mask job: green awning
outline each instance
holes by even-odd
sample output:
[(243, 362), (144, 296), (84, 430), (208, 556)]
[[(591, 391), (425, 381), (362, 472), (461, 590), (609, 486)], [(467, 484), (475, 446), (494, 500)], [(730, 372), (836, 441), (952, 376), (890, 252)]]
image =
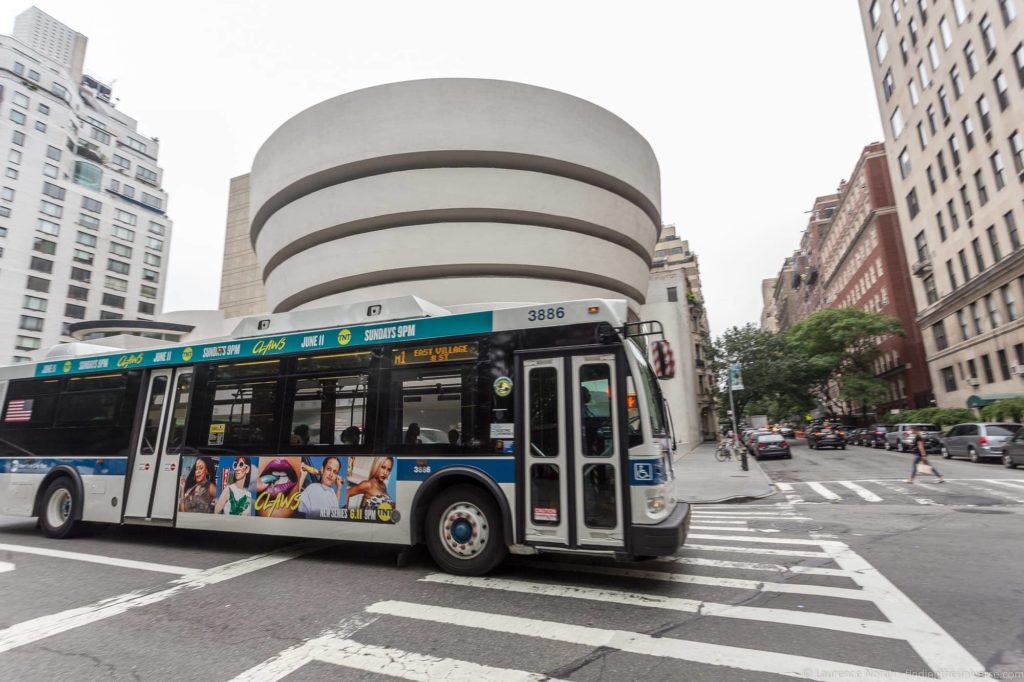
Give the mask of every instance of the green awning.
[(996, 393), (998, 394), (978, 395), (972, 395), (967, 400), (965, 405), (969, 408), (980, 408), (1002, 400), (1024, 397), (1024, 394), (1014, 393)]

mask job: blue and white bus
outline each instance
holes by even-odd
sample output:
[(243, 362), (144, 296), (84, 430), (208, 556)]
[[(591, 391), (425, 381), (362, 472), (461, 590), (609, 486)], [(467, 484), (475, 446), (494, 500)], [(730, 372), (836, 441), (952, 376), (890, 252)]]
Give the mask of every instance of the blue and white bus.
[(456, 314), (410, 297), (243, 319), (230, 337), (199, 343), (129, 350), (102, 348), (65, 356), (75, 345), (55, 347), (46, 361), (0, 369), (0, 514), (34, 516), (49, 537), (67, 537), (84, 523), (121, 523), (409, 545), (426, 544), (434, 560), (446, 571), (474, 576), (492, 570), (507, 554), (552, 551), (606, 554), (622, 558), (670, 555), (684, 542), (690, 509), (674, 497), (671, 433), (658, 381), (646, 357), (647, 344), (637, 325), (627, 325), (624, 301), (587, 300)]

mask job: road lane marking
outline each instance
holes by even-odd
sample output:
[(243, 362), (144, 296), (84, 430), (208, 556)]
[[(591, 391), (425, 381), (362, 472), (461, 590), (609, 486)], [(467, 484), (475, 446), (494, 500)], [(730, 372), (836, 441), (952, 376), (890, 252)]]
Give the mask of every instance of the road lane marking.
[(4, 562), (0, 561), (0, 573), (10, 572), (15, 570), (15, 564), (8, 562)]
[(147, 588), (104, 599), (84, 607), (75, 608), (25, 621), (0, 630), (0, 653), (86, 625), (118, 615), (132, 609), (160, 602), (186, 592), (233, 579), (266, 568), (273, 566), (321, 549), (331, 544), (320, 541), (300, 543), (218, 566), (178, 578), (162, 589)]
[(106, 557), (98, 555), (82, 553), (39, 547), (0, 543), (0, 551), (28, 554), (114, 566), (128, 568), (181, 575), (187, 575), (197, 573), (200, 569), (190, 568), (156, 563)]
[(812, 612), (711, 602), (644, 593), (635, 593), (611, 589), (591, 588), (575, 585), (561, 585), (500, 578), (458, 576), (446, 574), (430, 574), (420, 579), (421, 582), (487, 589), (546, 597), (557, 597), (670, 610), (731, 619), (802, 626), (893, 639), (903, 639), (903, 634), (889, 622)]
[(742, 553), (799, 557), (804, 558), (830, 558), (826, 552), (816, 551), (795, 550), (721, 545), (714, 545), (692, 544), (688, 543), (681, 550), (719, 551), (724, 552)]
[(729, 524), (732, 525), (747, 525), (747, 519), (735, 519), (705, 518), (697, 516), (692, 520), (707, 523)]
[(850, 578), (872, 595), (876, 606), (894, 626), (900, 629), (905, 628), (904, 638), (936, 674), (936, 679), (962, 679), (969, 674), (980, 678), (986, 674), (984, 666), (976, 659), (955, 639), (871, 564), (848, 546), (840, 542), (823, 541), (822, 545), (840, 567), (850, 572)]
[(779, 482), (775, 484), (786, 496), (789, 503), (794, 504), (805, 504), (805, 500), (800, 496), (795, 494), (793, 484)]
[(797, 565), (791, 566), (780, 564), (756, 562), (721, 560), (695, 557), (659, 557), (658, 561), (701, 566), (782, 573), (787, 572), (802, 574), (821, 575), (839, 577), (848, 577), (847, 572), (840, 569), (823, 568)]
[(852, 491), (865, 500), (869, 502), (882, 502), (882, 498), (869, 490), (852, 481), (839, 481), (838, 483)]
[(984, 479), (990, 482), (1008, 486), (1021, 490), (1024, 485), (1024, 479)]
[(763, 538), (747, 536), (733, 536), (701, 534), (691, 534), (687, 536), (691, 538), (707, 540), (718, 540), (778, 544), (802, 545), (819, 546), (830, 542), (835, 544), (835, 541), (814, 539), (786, 538)]
[[(1008, 499), (1014, 502), (1024, 504), (1024, 499), (1007, 494), (1005, 491), (1000, 491), (992, 488), (984, 487), (982, 489), (991, 494)], [(988, 483), (1006, 486), (1018, 493), (1024, 493), (1024, 489), (1014, 485), (1005, 483), (997, 479), (987, 479)]]
[(833, 682), (838, 678), (849, 679), (867, 678), (912, 682), (920, 678), (904, 674), (838, 662), (768, 651), (665, 637), (659, 637), (619, 630), (613, 630), (475, 611), (397, 601), (386, 601), (370, 605), (366, 610), (372, 613), (485, 630), (502, 634), (512, 634), (581, 645), (593, 648), (605, 647), (625, 652), (757, 672)]
[(843, 499), (839, 495), (833, 492), (820, 483), (816, 482), (810, 482), (805, 485), (807, 485), (818, 494), (828, 500), (833, 501), (840, 501)]
[(285, 650), (277, 655), (239, 675), (231, 682), (275, 682), (299, 670), (308, 663), (317, 662), (332, 664), (349, 669), (409, 680), (453, 680), (457, 682), (477, 682), (481, 680), (496, 680), (500, 682), (526, 682), (559, 681), (546, 675), (513, 669), (494, 667), (457, 659), (436, 657), (393, 648), (360, 643), (349, 638), (351, 631), (356, 631), (377, 620), (380, 616), (364, 617), (356, 628), (346, 622), (343, 626)]
[(566, 564), (550, 563), (545, 565), (545, 569), (566, 572), (595, 574), (685, 584), (695, 584), (746, 590), (810, 595), (859, 600), (872, 600), (863, 590), (858, 589), (791, 583), (780, 583), (743, 579), (697, 575), (659, 571), (653, 571), (602, 566), (590, 566), (582, 567), (577, 564)]
[(717, 519), (810, 519), (809, 517), (792, 513), (773, 513), (751, 512), (747, 513), (739, 512), (699, 512), (695, 511), (691, 513), (694, 518)]
[(735, 532), (766, 533), (777, 533), (782, 532), (778, 529), (746, 528), (742, 528), (731, 526), (713, 526), (691, 525), (690, 530), (718, 530)]

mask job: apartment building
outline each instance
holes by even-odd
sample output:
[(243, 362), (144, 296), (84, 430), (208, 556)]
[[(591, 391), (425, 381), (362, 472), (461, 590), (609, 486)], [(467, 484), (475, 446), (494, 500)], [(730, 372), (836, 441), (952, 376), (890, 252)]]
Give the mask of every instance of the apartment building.
[(71, 326), (81, 320), (153, 319), (162, 306), (172, 224), (166, 213), (168, 198), (162, 186), (158, 139), (139, 134), (137, 122), (114, 107), (109, 86), (90, 76), (73, 76), (84, 55), (85, 38), (33, 7), (16, 19), (17, 37), (0, 36), (0, 155), (5, 173), (0, 182), (0, 363), (24, 362), (58, 342), (71, 340)]
[(822, 308), (852, 307), (891, 316), (900, 321), (906, 336), (891, 336), (878, 341), (879, 356), (875, 361), (875, 375), (887, 383), (889, 397), (876, 406), (879, 412), (901, 409), (928, 407), (933, 397), (912, 295), (909, 268), (903, 246), (884, 145), (875, 142), (864, 148), (848, 181), (841, 183), (837, 202), (827, 231), (820, 245), (820, 281), (823, 294)]
[(1024, 20), (1019, 16), (1021, 0), (859, 0), (859, 4), (881, 117), (904, 250), (911, 265), (916, 313), (937, 404), (944, 407), (978, 406), (1001, 396), (1024, 394), (1024, 255), (1020, 232), (1024, 216)]

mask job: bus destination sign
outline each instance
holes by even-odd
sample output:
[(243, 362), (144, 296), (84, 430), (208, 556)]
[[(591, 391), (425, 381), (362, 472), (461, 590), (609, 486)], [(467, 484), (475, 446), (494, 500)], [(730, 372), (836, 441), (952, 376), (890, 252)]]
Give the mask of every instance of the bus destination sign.
[(476, 360), (478, 356), (478, 342), (473, 342), (427, 346), (395, 350), (393, 357), (395, 366), (416, 365), (465, 360)]

